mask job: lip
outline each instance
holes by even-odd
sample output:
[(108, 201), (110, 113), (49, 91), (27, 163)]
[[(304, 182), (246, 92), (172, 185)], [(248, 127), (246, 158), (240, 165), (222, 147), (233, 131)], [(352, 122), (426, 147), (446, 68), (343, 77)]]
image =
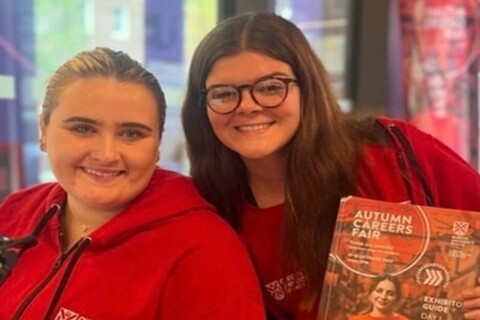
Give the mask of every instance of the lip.
[(124, 170), (120, 170), (102, 169), (94, 168), (80, 167), (82, 171), (89, 175), (94, 177), (96, 178), (107, 179), (117, 177), (125, 172)]
[(244, 132), (254, 132), (263, 131), (265, 130), (274, 124), (274, 121), (270, 122), (260, 123), (248, 124), (244, 124), (236, 126), (234, 128), (239, 131)]
[(383, 307), (389, 305), (389, 301), (383, 300), (377, 300), (377, 303)]

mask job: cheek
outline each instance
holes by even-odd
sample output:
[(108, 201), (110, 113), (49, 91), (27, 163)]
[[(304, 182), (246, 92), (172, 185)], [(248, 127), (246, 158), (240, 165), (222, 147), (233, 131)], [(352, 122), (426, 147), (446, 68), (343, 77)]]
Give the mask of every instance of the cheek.
[(220, 115), (215, 113), (209, 110), (207, 114), (208, 120), (216, 136), (218, 136), (222, 134), (222, 129), (226, 127), (228, 123), (229, 116), (225, 115)]
[(60, 130), (49, 130), (44, 136), (44, 140), (48, 157), (53, 161), (57, 159), (69, 159), (77, 156), (81, 151), (83, 147), (80, 143), (74, 139)]
[(124, 157), (128, 157), (128, 162), (135, 163), (139, 166), (149, 167), (153, 165), (154, 166), (156, 165), (158, 156), (160, 151), (159, 149), (159, 145), (153, 144), (154, 145), (139, 146), (138, 148), (132, 149), (122, 153)]
[(293, 119), (292, 122), (292, 126), (293, 126), (295, 130), (293, 131), (297, 131), (300, 125), (301, 118), (300, 113), (300, 111), (296, 112), (292, 118)]
[(294, 95), (287, 100), (285, 104), (285, 108), (284, 109), (280, 109), (278, 110), (283, 112), (285, 117), (291, 121), (294, 125), (298, 127), (300, 122), (302, 110), (301, 109), (301, 103), (300, 98), (298, 95)]
[(217, 122), (219, 121), (219, 120), (216, 113), (213, 112), (209, 110), (207, 112), (207, 119), (209, 123), (210, 123), (212, 127), (215, 127)]

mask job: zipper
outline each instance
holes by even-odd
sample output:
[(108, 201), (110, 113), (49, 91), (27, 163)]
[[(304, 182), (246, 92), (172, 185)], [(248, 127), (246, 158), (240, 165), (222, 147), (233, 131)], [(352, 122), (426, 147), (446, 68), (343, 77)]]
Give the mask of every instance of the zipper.
[(91, 242), (91, 237), (83, 237), (75, 247), (72, 257), (68, 263), (58, 286), (55, 292), (48, 309), (45, 315), (44, 320), (50, 319), (60, 299), (74, 268), (80, 257), (83, 252)]
[(83, 238), (78, 242), (67, 252), (62, 252), (58, 258), (55, 261), (50, 272), (30, 294), (22, 303), (16, 311), (12, 320), (19, 320), (25, 311), (32, 302), (58, 272), (68, 257), (73, 254), (72, 258), (68, 264), (66, 269), (54, 294), (54, 298), (50, 304), (46, 316), (43, 318), (47, 320), (54, 307), (57, 303), (66, 285), (67, 281), (71, 274), (74, 265), (75, 265), (84, 249), (91, 243), (91, 239), (87, 237), (88, 238)]
[(403, 181), (408, 195), (408, 198), (414, 201), (414, 196), (411, 183), (410, 184), (410, 179), (408, 173), (408, 168), (405, 159), (404, 154), (401, 150), (396, 152), (397, 155), (398, 163)]
[[(50, 207), (40, 220), (31, 234), (30, 237), (34, 237), (36, 241), (37, 240), (41, 231), (42, 231), (48, 222), (53, 216), (55, 214), (61, 210), (61, 206), (55, 203), (50, 206)], [(22, 247), (17, 253), (17, 258), (21, 258), (20, 257), (26, 250), (30, 248), (31, 247)]]
[(62, 252), (59, 257), (55, 261), (51, 271), (49, 273), (43, 280), (31, 293), (23, 302), (17, 310), (12, 320), (18, 320), (33, 300), (40, 292), (50, 281), (54, 276), (60, 268), (67, 255)]
[(404, 161), (408, 160), (413, 170), (412, 170), (416, 175), (422, 187), (423, 192), (426, 205), (433, 206), (434, 204), (434, 198), (433, 193), (425, 177), (424, 173), (419, 164), (415, 156), (415, 153), (413, 149), (408, 140), (403, 133), (398, 127), (391, 123), (388, 127), (393, 134), (398, 140), (402, 147), (405, 157), (403, 157)]
[[(433, 206), (435, 202), (433, 194), (423, 171), (415, 156), (415, 152), (408, 139), (399, 127), (392, 123), (384, 123), (378, 119), (375, 121), (383, 128), (390, 139), (393, 143), (396, 149), (396, 155), (403, 182), (409, 199), (415, 203), (420, 204), (424, 203), (429, 206)], [(420, 184), (423, 194), (424, 201), (422, 203), (421, 199), (416, 200), (415, 198), (413, 180), (414, 176), (416, 177)]]

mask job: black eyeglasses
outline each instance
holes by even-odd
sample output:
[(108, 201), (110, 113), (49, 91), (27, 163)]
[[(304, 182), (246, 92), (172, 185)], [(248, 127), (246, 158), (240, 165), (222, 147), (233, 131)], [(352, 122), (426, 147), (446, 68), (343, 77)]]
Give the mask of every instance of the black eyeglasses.
[(298, 82), (296, 81), (298, 80), (290, 78), (274, 77), (269, 76), (269, 77), (259, 79), (255, 83), (237, 86), (229, 85), (215, 85), (208, 88), (203, 92), (208, 107), (213, 111), (220, 114), (228, 114), (233, 112), (240, 106), (242, 99), (242, 92), (244, 89), (248, 89), (253, 100), (259, 105), (264, 108), (274, 108), (283, 103), (288, 95), (289, 84)]

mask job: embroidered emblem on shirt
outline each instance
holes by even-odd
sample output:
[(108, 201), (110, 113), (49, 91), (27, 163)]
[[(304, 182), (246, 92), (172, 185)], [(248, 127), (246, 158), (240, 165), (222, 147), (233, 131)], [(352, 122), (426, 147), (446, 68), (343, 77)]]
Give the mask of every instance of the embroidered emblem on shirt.
[(90, 319), (80, 315), (77, 313), (66, 308), (61, 307), (54, 319), (55, 320), (92, 320)]
[(269, 283), (265, 285), (266, 289), (273, 298), (278, 301), (285, 299), (288, 295), (295, 291), (305, 287), (305, 277), (301, 272), (297, 272), (286, 276), (286, 277)]

